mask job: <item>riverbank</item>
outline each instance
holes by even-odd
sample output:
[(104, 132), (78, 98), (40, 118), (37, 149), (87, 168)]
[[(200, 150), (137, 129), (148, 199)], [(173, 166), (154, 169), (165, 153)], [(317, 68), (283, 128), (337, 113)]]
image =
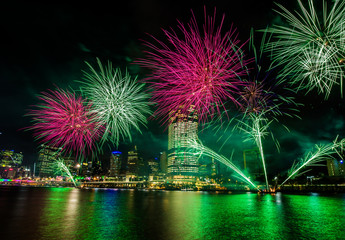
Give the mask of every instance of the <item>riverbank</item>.
[[(105, 184), (101, 184), (95, 185), (83, 185), (83, 183), (78, 183), (77, 187), (71, 182), (45, 182), (23, 181), (22, 182), (16, 181), (10, 181), (6, 182), (1, 182), (0, 187), (42, 187), (46, 188), (53, 187), (60, 187), (86, 189), (131, 189), (135, 190), (156, 191), (201, 191), (223, 193), (240, 193), (251, 192), (255, 193), (259, 192), (255, 189), (251, 189), (243, 187), (243, 186), (235, 188), (224, 188), (226, 187), (218, 188), (202, 188), (190, 187), (186, 188), (176, 187), (170, 186), (162, 188), (153, 188), (140, 186), (113, 186)], [(310, 193), (345, 193), (345, 184), (330, 184), (308, 185), (300, 185), (285, 185), (276, 191), (277, 192), (287, 193), (291, 194)], [(269, 193), (274, 195), (274, 192)], [(266, 192), (260, 192), (264, 194)]]
[(293, 185), (285, 185), (281, 187), (281, 189), (277, 190), (286, 193), (291, 193), (300, 192), (298, 193), (313, 192), (332, 193), (345, 193), (345, 184), (310, 184), (308, 185), (297, 184)]

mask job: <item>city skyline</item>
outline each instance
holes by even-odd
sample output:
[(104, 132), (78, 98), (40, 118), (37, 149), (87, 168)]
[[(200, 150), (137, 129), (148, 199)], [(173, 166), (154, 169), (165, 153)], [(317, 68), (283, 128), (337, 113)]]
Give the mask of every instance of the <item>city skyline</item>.
[(67, 3), (6, 1), (0, 5), (1, 42), (0, 47), (0, 212), (1, 239), (186, 239), (345, 239), (344, 223), (345, 210), (345, 0), (241, 0), (237, 1), (215, 0), (127, 0), (129, 1)]
[[(0, 77), (2, 83), (1, 94), (1, 106), (2, 110), (0, 144), (3, 149), (13, 149), (24, 154), (24, 162), (31, 164), (37, 159), (39, 143), (35, 142), (31, 132), (21, 130), (30, 125), (30, 117), (24, 117), (31, 105), (37, 104), (36, 95), (48, 89), (54, 89), (56, 85), (61, 88), (77, 88), (76, 80), (81, 80), (83, 70), (87, 69), (84, 61), (95, 62), (96, 56), (106, 61), (111, 60), (116, 65), (141, 78), (148, 72), (133, 63), (138, 57), (142, 57), (144, 48), (140, 39), (149, 40), (148, 34), (162, 37), (162, 28), (166, 29), (170, 27), (176, 29), (178, 19), (187, 23), (191, 17), (191, 9), (195, 14), (197, 19), (202, 22), (204, 4), (211, 13), (216, 6), (218, 21), (225, 14), (224, 28), (230, 28), (231, 24), (237, 28), (241, 41), (247, 41), (251, 27), (257, 30), (262, 29), (268, 25), (281, 21), (271, 8), (276, 8), (272, 1), (232, 3), (220, 1), (191, 1), (182, 5), (178, 3), (153, 1), (146, 4), (140, 1), (119, 4), (117, 12), (87, 5), (75, 8), (64, 5), (27, 5), (21, 9), (16, 9), (14, 5), (6, 5), (1, 11), (1, 25), (4, 30), (4, 50), (1, 56)], [(330, 142), (339, 134), (341, 138), (345, 136), (344, 111), (344, 98), (335, 90), (327, 101), (313, 91), (305, 95), (302, 91), (296, 95), (297, 100), (305, 105), (299, 108), (301, 119), (283, 119), (281, 120), (290, 129), (290, 133), (278, 126), (274, 127), (275, 135), (281, 146), (280, 154), (269, 140), (265, 141), (268, 165), (271, 171), (285, 170), (309, 148), (321, 142)], [(149, 118), (148, 128), (141, 128), (143, 134), (132, 132), (133, 142), (123, 141), (117, 149), (113, 146), (106, 147), (105, 151), (119, 150), (124, 152), (136, 145), (149, 157), (167, 149), (168, 135), (167, 126), (161, 126), (160, 119)], [(228, 157), (234, 148), (238, 157), (242, 154), (243, 146), (241, 133), (234, 133), (230, 142), (221, 149), (222, 153)], [(217, 142), (219, 136), (209, 128), (199, 127), (201, 140), (208, 146), (217, 150), (222, 143)], [(292, 9), (297, 7), (296, 3), (283, 3)], [(247, 3), (252, 4), (252, 10), (248, 10)], [(246, 12), (250, 17), (238, 12)], [(251, 148), (249, 143), (245, 148)]]

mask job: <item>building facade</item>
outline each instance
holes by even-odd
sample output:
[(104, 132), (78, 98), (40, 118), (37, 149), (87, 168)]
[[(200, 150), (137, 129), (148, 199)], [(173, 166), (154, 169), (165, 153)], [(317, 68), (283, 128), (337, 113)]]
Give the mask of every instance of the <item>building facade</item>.
[(260, 153), (258, 148), (254, 148), (250, 149), (247, 149), (243, 151), (243, 160), (244, 170), (253, 177), (255, 178), (262, 177), (264, 174), (263, 167), (261, 163), (260, 157)]
[(151, 174), (157, 174), (159, 173), (159, 169), (160, 169), (158, 161), (155, 159), (150, 159), (148, 162), (148, 173)]
[(130, 151), (128, 151), (127, 161), (126, 176), (126, 180), (128, 181), (133, 180), (137, 178), (139, 174), (139, 157), (137, 148), (135, 145), (134, 150)]
[(110, 159), (110, 165), (109, 176), (114, 177), (118, 177), (120, 174), (121, 167), (122, 161), (122, 152), (117, 151), (113, 151), (111, 154)]
[(179, 113), (179, 111), (172, 115), (170, 119), (170, 123), (168, 129), (168, 151), (167, 158), (168, 156), (167, 172), (169, 175), (196, 176), (198, 173), (198, 156), (192, 152), (192, 150), (190, 147), (189, 140), (197, 138), (198, 128), (198, 119), (197, 115), (193, 109), (191, 108), (188, 115)]
[(23, 154), (20, 152), (16, 152), (13, 150), (2, 150), (0, 153), (0, 166), (3, 167), (20, 167), (22, 163), (23, 159)]
[(41, 148), (39, 152), (36, 174), (40, 177), (53, 177), (56, 169), (54, 169), (56, 160), (60, 157), (61, 153), (61, 149), (60, 148), (50, 147), (45, 145), (41, 145)]
[(167, 153), (168, 152), (164, 151), (160, 153), (160, 172), (163, 173), (167, 173)]
[(344, 160), (330, 159), (328, 159), (327, 162), (328, 175), (331, 176), (345, 176), (345, 165)]

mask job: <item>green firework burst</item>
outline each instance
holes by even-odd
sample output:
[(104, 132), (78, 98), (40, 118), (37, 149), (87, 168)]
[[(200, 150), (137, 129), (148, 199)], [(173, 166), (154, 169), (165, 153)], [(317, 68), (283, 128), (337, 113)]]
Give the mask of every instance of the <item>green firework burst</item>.
[(95, 69), (91, 64), (86, 63), (89, 67), (89, 72), (84, 71), (84, 81), (80, 82), (82, 83), (81, 91), (93, 103), (92, 108), (94, 112), (96, 112), (100, 119), (101, 124), (105, 127), (104, 135), (102, 137), (102, 145), (105, 141), (109, 141), (118, 146), (120, 139), (127, 139), (131, 140), (131, 130), (134, 129), (140, 132), (140, 125), (146, 126), (147, 122), (147, 115), (151, 114), (148, 100), (150, 96), (144, 90), (144, 84), (137, 83), (137, 78), (132, 78), (127, 71), (123, 74), (119, 68), (113, 68), (111, 62), (110, 62), (104, 67), (99, 59), (97, 59), (98, 69)]

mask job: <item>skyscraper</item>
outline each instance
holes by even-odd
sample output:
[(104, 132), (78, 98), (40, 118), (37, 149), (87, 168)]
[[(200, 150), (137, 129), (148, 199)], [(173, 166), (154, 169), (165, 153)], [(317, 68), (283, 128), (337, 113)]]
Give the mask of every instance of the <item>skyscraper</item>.
[(128, 180), (137, 178), (139, 173), (139, 158), (137, 148), (135, 145), (134, 150), (130, 151), (128, 151), (127, 164), (126, 178), (128, 182)]
[(54, 174), (54, 163), (60, 155), (61, 153), (61, 149), (44, 145), (41, 145), (41, 150), (39, 151), (38, 162), (37, 169), (38, 167), (38, 173), (39, 177), (52, 177)]
[(198, 174), (198, 157), (190, 150), (189, 140), (197, 138), (198, 126), (197, 117), (196, 113), (191, 106), (188, 116), (180, 113), (180, 110), (171, 116), (170, 120), (170, 124), (168, 130), (168, 163), (167, 170), (168, 174), (173, 175), (194, 176)]
[(122, 156), (122, 153), (118, 151), (114, 151), (111, 153), (110, 160), (110, 169), (109, 176), (114, 177), (118, 177), (120, 173)]
[(244, 170), (246, 171), (252, 176), (256, 178), (263, 176), (264, 172), (263, 173), (263, 168), (261, 163), (259, 150), (258, 148), (255, 148), (251, 149), (247, 149), (243, 151)]
[(90, 159), (89, 161), (83, 162), (80, 167), (80, 175), (85, 176), (91, 176), (92, 172), (92, 162)]
[(22, 163), (23, 159), (23, 155), (21, 152), (19, 153), (14, 152), (14, 150), (2, 150), (0, 153), (0, 166), (3, 167), (20, 167)]
[(327, 162), (327, 167), (329, 176), (345, 176), (345, 165), (344, 160), (330, 159), (328, 159)]
[(164, 151), (160, 153), (160, 167), (161, 173), (166, 173), (167, 171), (167, 155), (166, 151)]
[(78, 164), (75, 157), (71, 156), (64, 156), (63, 159), (64, 163), (68, 168), (68, 169), (72, 175), (76, 175), (80, 173), (79, 172), (80, 164)]
[(158, 159), (150, 159), (148, 162), (148, 173), (151, 174), (158, 174), (159, 170), (159, 164), (157, 160)]

